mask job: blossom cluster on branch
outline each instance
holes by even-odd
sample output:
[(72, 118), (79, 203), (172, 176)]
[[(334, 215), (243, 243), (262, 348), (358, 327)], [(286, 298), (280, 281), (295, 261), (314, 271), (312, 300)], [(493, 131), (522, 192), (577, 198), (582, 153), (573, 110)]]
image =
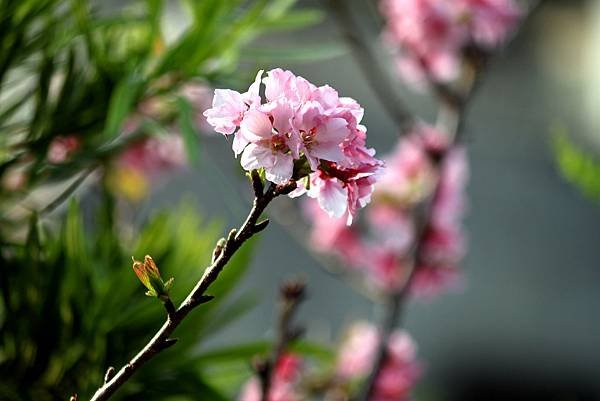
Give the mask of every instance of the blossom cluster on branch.
[[(303, 399), (299, 386), (302, 375), (303, 362), (301, 356), (291, 353), (286, 353), (280, 357), (275, 366), (272, 374), (271, 383), (268, 394), (266, 401), (299, 401)], [(244, 385), (238, 399), (241, 401), (259, 401), (263, 400), (260, 380), (256, 377), (253, 377)]]
[[(416, 358), (417, 348), (409, 334), (401, 330), (395, 330), (386, 345), (387, 353), (381, 370), (376, 380), (373, 393), (368, 401), (403, 401), (411, 399), (410, 392), (421, 375), (422, 368)], [(337, 380), (342, 382), (363, 379), (367, 376), (372, 368), (375, 358), (377, 349), (382, 339), (378, 329), (368, 322), (359, 321), (353, 324), (348, 330), (339, 350), (336, 371)]]
[(514, 0), (382, 0), (380, 8), (386, 22), (384, 37), (391, 47), (398, 50), (397, 65), (402, 76), (411, 83), (420, 84), (429, 80), (444, 82), (454, 80), (459, 74), (462, 58), (465, 51), (472, 47), (491, 49), (501, 44), (516, 27), (522, 13)]
[[(227, 136), (233, 135), (232, 147), (236, 156), (241, 155), (240, 162), (245, 170), (263, 169), (267, 180), (279, 185), (295, 178), (301, 185), (290, 196), (294, 197), (304, 194), (317, 199), (320, 206), (329, 216), (336, 217), (347, 216), (346, 220), (349, 225), (357, 211), (369, 202), (376, 176), (382, 166), (382, 162), (375, 158), (375, 150), (366, 147), (366, 127), (360, 124), (364, 110), (353, 98), (340, 97), (334, 89), (327, 85), (318, 87), (289, 71), (274, 68), (263, 80), (263, 71), (259, 71), (254, 82), (244, 94), (224, 88), (215, 90), (213, 107), (204, 112), (208, 122), (219, 132)], [(261, 83), (264, 84), (265, 102), (260, 95)]]
[[(395, 150), (385, 159), (386, 167), (375, 188), (370, 206), (365, 210), (364, 219), (359, 220), (360, 224), (348, 227), (322, 213), (313, 203), (308, 202), (305, 209), (312, 224), (311, 244), (317, 251), (335, 254), (349, 270), (359, 273), (377, 290), (390, 291), (398, 289), (403, 285), (408, 268), (412, 262), (410, 253), (417, 242), (422, 242), (415, 257), (415, 270), (410, 290), (415, 294), (430, 296), (460, 282), (457, 266), (464, 253), (464, 240), (461, 225), (461, 221), (464, 210), (464, 190), (468, 173), (464, 151), (459, 147), (450, 147), (445, 135), (432, 126), (421, 123), (414, 128), (412, 133), (400, 140)], [(413, 209), (430, 198), (432, 203), (429, 220), (421, 230)], [(437, 167), (439, 157), (441, 164)]]

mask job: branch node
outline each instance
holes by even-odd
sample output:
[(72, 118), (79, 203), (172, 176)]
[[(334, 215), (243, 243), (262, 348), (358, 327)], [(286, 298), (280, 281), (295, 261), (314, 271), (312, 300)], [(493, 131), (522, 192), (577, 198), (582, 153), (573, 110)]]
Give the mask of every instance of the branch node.
[[(115, 374), (115, 368), (112, 366), (110, 366), (106, 371), (106, 372), (104, 376), (104, 383), (108, 383), (114, 376)], [(75, 394), (75, 398), (77, 397)]]
[(257, 233), (263, 231), (268, 225), (270, 221), (268, 220), (270, 219), (266, 219), (254, 225), (254, 232)]
[(235, 228), (231, 230), (228, 235), (227, 238), (226, 242), (225, 247), (229, 247), (230, 246), (235, 242), (236, 236), (238, 232)]
[(176, 309), (171, 299), (167, 296), (163, 301), (163, 304), (166, 310), (169, 317), (171, 318), (175, 315), (176, 311)]
[(215, 297), (211, 295), (203, 295), (198, 298), (197, 303), (198, 305), (201, 304), (207, 303), (213, 300)]
[(286, 195), (290, 193), (296, 189), (297, 185), (296, 181), (292, 179), (286, 183), (277, 185), (275, 188), (275, 195)]
[(226, 242), (225, 238), (220, 238), (217, 242), (213, 251), (211, 259), (211, 263), (214, 263), (221, 254), (226, 244)]
[(166, 338), (159, 346), (159, 350), (161, 351), (166, 349), (176, 344), (178, 340), (178, 338)]
[(301, 279), (292, 279), (294, 280), (289, 280), (283, 283), (280, 288), (281, 297), (287, 302), (297, 302), (303, 299), (305, 295), (306, 283)]

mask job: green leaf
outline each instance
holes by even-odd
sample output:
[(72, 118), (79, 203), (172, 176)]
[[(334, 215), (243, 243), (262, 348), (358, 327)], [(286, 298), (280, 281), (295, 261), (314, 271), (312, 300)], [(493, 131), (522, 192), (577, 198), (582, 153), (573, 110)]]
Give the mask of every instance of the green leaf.
[(192, 107), (186, 99), (182, 97), (177, 97), (176, 102), (179, 113), (179, 126), (185, 146), (188, 161), (195, 166), (198, 166), (199, 161), (200, 147), (199, 134), (194, 125), (193, 118), (193, 111)]
[(568, 181), (574, 185), (587, 197), (596, 201), (600, 201), (600, 159), (596, 159), (593, 155), (582, 150), (573, 143), (567, 136), (564, 128), (559, 128), (555, 130), (553, 141), (553, 146), (558, 167), (560, 172)]
[(106, 121), (104, 129), (104, 133), (108, 139), (115, 137), (119, 134), (126, 117), (131, 112), (142, 83), (130, 77), (122, 80), (115, 86), (110, 99)]
[(83, 224), (78, 203), (75, 199), (72, 199), (69, 204), (64, 229), (64, 243), (67, 259), (72, 265), (81, 268), (91, 259), (87, 253), (86, 246), (86, 235), (83, 228)]

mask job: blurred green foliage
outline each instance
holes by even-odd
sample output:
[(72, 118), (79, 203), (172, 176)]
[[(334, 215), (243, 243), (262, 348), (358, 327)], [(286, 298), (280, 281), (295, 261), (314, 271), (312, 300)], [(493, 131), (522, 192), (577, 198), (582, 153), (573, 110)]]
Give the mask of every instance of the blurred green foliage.
[(564, 129), (561, 129), (554, 134), (553, 146), (558, 167), (561, 173), (567, 180), (581, 191), (586, 197), (595, 201), (600, 201), (600, 160), (596, 158), (594, 154), (586, 152), (571, 141), (567, 136)]
[[(71, 202), (65, 221), (56, 234), (33, 217), (26, 245), (5, 247), (0, 255), (2, 296), (0, 304), (0, 400), (42, 400), (64, 399), (75, 391), (84, 399), (100, 385), (106, 368), (112, 365), (118, 368), (137, 352), (166, 318), (162, 304), (155, 299), (143, 296), (144, 290), (131, 269), (131, 254), (139, 258), (150, 251), (163, 274), (176, 277), (171, 297), (176, 301), (182, 300), (202, 274), (220, 230), (217, 224), (202, 220), (190, 206), (181, 205), (175, 213), (156, 213), (140, 231), (126, 236), (113, 223), (106, 210), (102, 210), (86, 224), (76, 202)], [(209, 292), (217, 298), (192, 313), (176, 332), (179, 342), (146, 366), (118, 393), (116, 399), (160, 399), (167, 394), (180, 399), (207, 400), (225, 399), (222, 390), (229, 395), (238, 388), (240, 377), (230, 372), (233, 382), (222, 383), (218, 389), (210, 381), (206, 368), (217, 369), (219, 364), (215, 358), (205, 360), (200, 357), (202, 344), (255, 304), (247, 294), (228, 297), (246, 270), (253, 246), (250, 241), (237, 253)], [(247, 353), (229, 353), (227, 363), (236, 362), (243, 369), (247, 362)]]

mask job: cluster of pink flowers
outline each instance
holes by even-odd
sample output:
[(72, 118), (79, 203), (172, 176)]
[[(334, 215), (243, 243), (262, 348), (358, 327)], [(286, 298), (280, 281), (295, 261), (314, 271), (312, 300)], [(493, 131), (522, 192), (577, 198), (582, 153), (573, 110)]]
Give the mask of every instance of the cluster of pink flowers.
[[(364, 111), (354, 99), (339, 96), (334, 89), (326, 85), (318, 87), (289, 71), (274, 69), (263, 79), (263, 70), (259, 72), (254, 82), (245, 94), (226, 89), (216, 89), (212, 107), (204, 112), (208, 122), (217, 131), (227, 136), (233, 135), (232, 147), (235, 154), (241, 156), (241, 165), (245, 170), (263, 169), (267, 180), (280, 185), (294, 178), (300, 184), (291, 196), (307, 195), (318, 200), (319, 205), (329, 216), (338, 218), (347, 215), (347, 224), (351, 223), (356, 211), (369, 203), (376, 176), (383, 163), (374, 157), (375, 151), (366, 147), (366, 128), (360, 124)], [(264, 83), (265, 99), (264, 103), (259, 94), (261, 83)]]
[[(385, 159), (386, 168), (379, 179), (372, 196), (373, 200), (365, 214), (364, 224), (353, 227), (347, 227), (329, 218), (310, 202), (306, 206), (306, 212), (312, 223), (311, 244), (317, 251), (336, 254), (348, 268), (362, 275), (377, 289), (388, 291), (403, 285), (411, 251), (417, 241), (421, 241), (416, 259), (415, 271), (411, 289), (416, 295), (431, 296), (448, 287), (455, 286), (460, 283), (457, 265), (464, 254), (464, 244), (461, 222), (464, 212), (464, 190), (467, 178), (467, 170), (464, 151), (459, 148), (449, 148), (445, 136), (430, 126), (420, 123), (413, 133), (401, 140), (390, 156)], [(417, 224), (413, 215), (416, 206), (433, 196), (429, 222), (423, 234), (417, 232)], [(442, 157), (441, 165), (436, 166), (434, 159)]]
[[(283, 355), (279, 360), (273, 372), (273, 376), (267, 401), (298, 401), (302, 399), (297, 387), (298, 382), (301, 376), (302, 361), (300, 357), (296, 355), (288, 353)], [(247, 382), (244, 386), (239, 397), (239, 401), (260, 401), (262, 393), (259, 379), (255, 377)]]
[(414, 83), (419, 83), (429, 79), (437, 81), (449, 81), (457, 77), (464, 50), (470, 46), (488, 49), (501, 44), (515, 27), (521, 15), (521, 11), (514, 0), (381, 0), (381, 10), (386, 21), (385, 38), (392, 46), (402, 48), (398, 60), (398, 65), (401, 73), (408, 80)]
[[(405, 331), (396, 331), (392, 335), (387, 346), (387, 357), (375, 382), (374, 392), (369, 401), (402, 401), (409, 400), (411, 391), (421, 374), (421, 367), (416, 358), (416, 346), (410, 336)], [(348, 381), (365, 378), (369, 373), (374, 362), (376, 350), (381, 340), (378, 330), (372, 325), (366, 322), (359, 322), (351, 326), (339, 352), (336, 373), (339, 380)]]

